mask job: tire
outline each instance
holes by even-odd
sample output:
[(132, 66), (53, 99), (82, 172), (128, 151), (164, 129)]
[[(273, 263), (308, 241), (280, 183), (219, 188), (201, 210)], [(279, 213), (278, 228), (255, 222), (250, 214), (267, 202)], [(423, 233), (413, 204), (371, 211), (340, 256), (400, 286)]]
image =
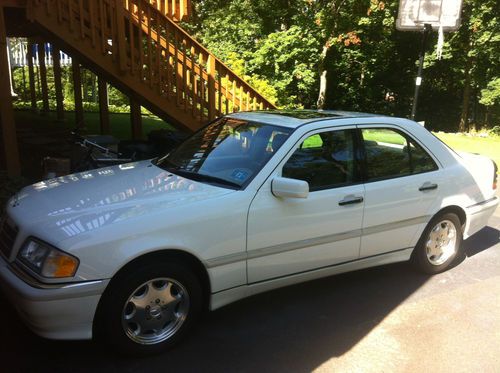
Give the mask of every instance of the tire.
[(413, 253), (411, 261), (417, 270), (429, 274), (435, 274), (443, 272), (451, 268), (459, 259), (463, 258), (463, 253), (462, 244), (463, 240), (462, 227), (458, 216), (452, 213), (442, 213), (433, 217), (425, 229)]
[(96, 334), (97, 338), (115, 347), (116, 351), (123, 354), (138, 356), (142, 356), (161, 353), (175, 346), (189, 331), (199, 318), (203, 304), (203, 295), (199, 279), (189, 267), (179, 262), (157, 262), (135, 267), (115, 279), (105, 293), (99, 309)]

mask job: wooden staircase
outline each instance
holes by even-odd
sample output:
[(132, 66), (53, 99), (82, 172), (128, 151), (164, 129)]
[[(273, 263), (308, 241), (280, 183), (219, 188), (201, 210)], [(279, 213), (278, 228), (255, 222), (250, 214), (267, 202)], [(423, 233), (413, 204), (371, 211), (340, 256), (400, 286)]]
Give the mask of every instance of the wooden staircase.
[(177, 22), (188, 17), (190, 7), (189, 0), (27, 0), (27, 16), (30, 21), (40, 26), (60, 47), (76, 57), (97, 74), (102, 76), (151, 111), (177, 127), (193, 131), (199, 128), (208, 121), (230, 112), (239, 111), (273, 109), (273, 105), (180, 27)]

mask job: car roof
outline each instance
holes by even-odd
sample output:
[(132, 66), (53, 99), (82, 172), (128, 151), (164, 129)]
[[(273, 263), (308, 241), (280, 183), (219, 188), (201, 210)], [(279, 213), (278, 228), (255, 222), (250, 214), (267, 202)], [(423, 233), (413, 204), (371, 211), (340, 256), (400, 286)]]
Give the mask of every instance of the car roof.
[(296, 128), (307, 123), (326, 120), (330, 120), (352, 118), (357, 118), (378, 117), (379, 115), (365, 113), (329, 110), (267, 110), (263, 111), (254, 111), (233, 113), (228, 115), (228, 117), (238, 119), (287, 127), (292, 128)]

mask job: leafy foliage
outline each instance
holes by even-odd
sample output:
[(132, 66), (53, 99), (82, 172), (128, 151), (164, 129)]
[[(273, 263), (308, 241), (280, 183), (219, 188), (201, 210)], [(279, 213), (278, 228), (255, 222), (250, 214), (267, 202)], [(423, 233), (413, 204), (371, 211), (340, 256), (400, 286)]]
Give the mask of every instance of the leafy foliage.
[[(265, 89), (280, 107), (315, 108), (321, 73), (326, 70), (327, 86), (324, 108), (378, 112), (408, 117), (412, 104), (421, 34), (416, 32), (401, 32), (394, 29), (399, 1), (361, 0), (231, 0), (205, 0), (196, 2), (194, 19), (188, 27), (211, 50), (233, 68), (238, 69), (253, 84)], [(467, 121), (490, 127), (498, 123), (499, 109), (499, 69), (500, 57), (499, 10), (496, 0), (475, 1), (464, 0), (462, 19), (462, 25), (457, 32), (447, 34), (442, 60), (438, 60), (434, 50), (437, 40), (437, 33), (432, 33), (428, 45), (422, 89), (417, 119), (426, 121), (428, 128), (455, 130), (465, 112)], [(464, 99), (465, 94), (469, 96), (467, 103)]]

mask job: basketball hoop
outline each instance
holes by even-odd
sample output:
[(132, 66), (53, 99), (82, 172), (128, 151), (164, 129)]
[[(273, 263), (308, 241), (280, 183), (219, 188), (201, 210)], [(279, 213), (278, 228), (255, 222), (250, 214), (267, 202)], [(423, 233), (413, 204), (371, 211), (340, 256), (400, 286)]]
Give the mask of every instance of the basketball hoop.
[(396, 28), (401, 31), (419, 31), (423, 32), (421, 49), (419, 57), (419, 68), (416, 82), (415, 93), (411, 115), (411, 119), (415, 119), (419, 91), (422, 80), (422, 73), (425, 54), (426, 43), (429, 32), (436, 29), (439, 33), (436, 51), (437, 58), (441, 60), (444, 43), (444, 32), (456, 31), (460, 25), (460, 19), (462, 4), (462, 0), (400, 0), (398, 15), (396, 22)]
[(431, 25), (433, 30), (438, 30), (442, 28), (444, 32), (456, 31), (460, 25), (460, 17), (462, 5), (462, 0), (400, 0), (400, 4), (396, 24), (397, 29), (403, 31), (423, 31), (425, 23)]

